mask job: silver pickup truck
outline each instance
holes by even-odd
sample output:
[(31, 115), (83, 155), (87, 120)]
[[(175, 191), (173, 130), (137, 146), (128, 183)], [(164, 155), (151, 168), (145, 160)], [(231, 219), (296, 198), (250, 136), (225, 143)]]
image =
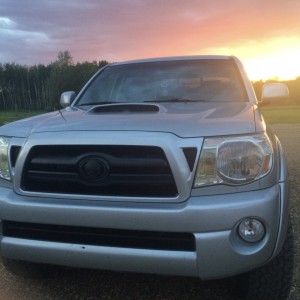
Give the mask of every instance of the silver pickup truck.
[[(236, 276), (240, 294), (245, 299), (288, 299), (293, 271), (293, 235), (289, 220), (288, 173), (280, 142), (266, 125), (259, 109), (257, 98), (238, 58), (223, 56), (193, 56), (140, 60), (110, 64), (98, 71), (77, 96), (72, 92), (63, 92), (60, 102), (64, 109), (4, 125), (0, 129), (0, 213), (1, 255), (3, 264), (13, 273), (25, 276), (40, 275), (54, 265), (198, 277), (203, 280)], [(263, 89), (263, 99), (286, 97), (289, 91), (283, 84), (266, 84)]]

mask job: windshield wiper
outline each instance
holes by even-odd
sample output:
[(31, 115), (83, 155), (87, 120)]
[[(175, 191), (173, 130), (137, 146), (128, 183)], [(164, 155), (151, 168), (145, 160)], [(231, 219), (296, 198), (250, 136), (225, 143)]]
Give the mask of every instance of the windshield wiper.
[(163, 99), (151, 100), (142, 101), (145, 102), (173, 102), (180, 103), (197, 102), (207, 102), (204, 100), (195, 100), (184, 98), (171, 98), (167, 99)]

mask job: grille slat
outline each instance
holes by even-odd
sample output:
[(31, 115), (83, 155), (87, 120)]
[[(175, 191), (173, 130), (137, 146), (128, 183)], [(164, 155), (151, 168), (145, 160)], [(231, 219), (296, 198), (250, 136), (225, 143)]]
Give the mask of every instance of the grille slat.
[(176, 197), (178, 193), (173, 175), (166, 157), (162, 149), (158, 147), (146, 146), (100, 146), (92, 145), (88, 146), (76, 145), (68, 146), (62, 145), (50, 146), (34, 146), (30, 151), (26, 160), (22, 176), (21, 184), (21, 188), (25, 191), (48, 193), (113, 196), (138, 197)]
[(58, 242), (89, 245), (104, 246), (118, 247), (142, 249), (162, 250), (181, 251), (195, 251), (195, 240), (194, 235), (190, 233), (170, 232), (143, 231), (133, 230), (109, 229), (102, 228), (82, 227), (42, 224), (27, 223), (8, 221), (3, 221), (3, 236), (25, 239), (37, 240), (53, 242)]

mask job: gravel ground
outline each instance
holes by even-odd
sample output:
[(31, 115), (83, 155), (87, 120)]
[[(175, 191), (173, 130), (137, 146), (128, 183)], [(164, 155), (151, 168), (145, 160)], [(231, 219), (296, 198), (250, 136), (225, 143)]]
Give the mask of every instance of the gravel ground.
[[(62, 299), (66, 300), (83, 299), (87, 300), (100, 299), (164, 299), (168, 300), (172, 299), (231, 300), (236, 299), (234, 293), (235, 279), (205, 282), (201, 282), (197, 279), (134, 274), (95, 271), (91, 270), (64, 269), (60, 270), (58, 276), (52, 279), (45, 280), (41, 279), (37, 280), (23, 279), (18, 278), (6, 272), (0, 263), (0, 299), (6, 300), (26, 300), (53, 299), (57, 300)], [(300, 300), (300, 220), (300, 150), (299, 146), (300, 136), (300, 124), (296, 125), (273, 125), (272, 127), (279, 137), (281, 141), (286, 154), (289, 166), (290, 176), (290, 186), (291, 208), (292, 221), (294, 225), (295, 239), (296, 245), (294, 286), (289, 300)]]
[(292, 220), (294, 232), (295, 244), (295, 262), (294, 279), (294, 283), (290, 297), (291, 300), (300, 300), (300, 124), (296, 124), (292, 125), (288, 124), (281, 125), (277, 124), (272, 126), (273, 130), (279, 138), (281, 142), (283, 148), (287, 159), (289, 170), (290, 192), (290, 197), (291, 205), (290, 209)]

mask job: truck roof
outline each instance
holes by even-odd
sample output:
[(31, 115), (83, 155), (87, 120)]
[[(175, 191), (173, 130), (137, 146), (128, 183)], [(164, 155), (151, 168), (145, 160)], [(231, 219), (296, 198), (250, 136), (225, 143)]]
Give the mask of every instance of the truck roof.
[(178, 56), (168, 57), (148, 58), (134, 60), (130, 60), (121, 62), (117, 62), (111, 64), (113, 65), (117, 65), (126, 64), (138, 63), (153, 62), (167, 61), (186, 60), (213, 59), (232, 59), (233, 57), (234, 56), (216, 55), (193, 55), (189, 56)]

